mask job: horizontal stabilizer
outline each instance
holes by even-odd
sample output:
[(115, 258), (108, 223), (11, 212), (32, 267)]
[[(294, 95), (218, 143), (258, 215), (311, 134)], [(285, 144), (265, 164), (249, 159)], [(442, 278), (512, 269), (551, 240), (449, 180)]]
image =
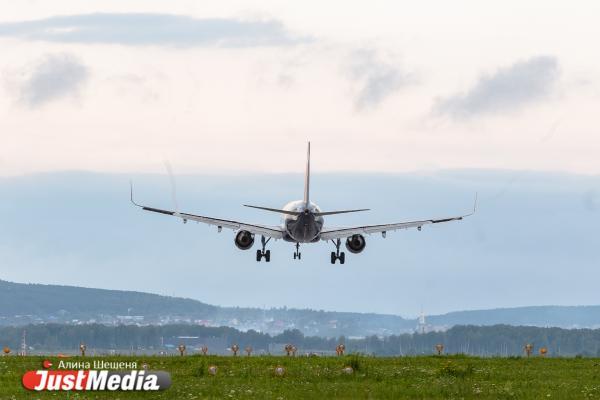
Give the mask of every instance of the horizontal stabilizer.
[(353, 210), (347, 210), (335, 211), (321, 212), (317, 212), (313, 214), (316, 216), (323, 216), (339, 214), (352, 213), (357, 212), (368, 211), (371, 209), (355, 209)]
[[(253, 208), (267, 211), (290, 215), (298, 216), (298, 215), (302, 214), (301, 212), (288, 210), (277, 209), (265, 207), (249, 205), (243, 205), (246, 207)], [(329, 212), (316, 212), (312, 214), (318, 217), (337, 214), (353, 213), (354, 212), (369, 211), (369, 209), (356, 209), (354, 210), (328, 211)]]
[(273, 212), (284, 214), (297, 216), (301, 214), (300, 212), (279, 209), (275, 209), (266, 207), (255, 206), (251, 205), (243, 205), (246, 207), (258, 209)]

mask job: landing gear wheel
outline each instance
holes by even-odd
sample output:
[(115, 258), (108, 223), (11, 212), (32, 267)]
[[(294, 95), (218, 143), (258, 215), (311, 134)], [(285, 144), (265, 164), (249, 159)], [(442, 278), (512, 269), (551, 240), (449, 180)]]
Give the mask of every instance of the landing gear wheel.
[(256, 253), (256, 259), (258, 263), (259, 262), (260, 262), (264, 256), (266, 262), (270, 262), (270, 250), (265, 250), (266, 245), (271, 239), (272, 238), (266, 239), (264, 235), (263, 237), (262, 235), (261, 240), (262, 250), (257, 250)]
[(336, 247), (336, 251), (335, 252), (331, 252), (331, 264), (335, 264), (336, 260), (340, 260), (340, 264), (344, 264), (345, 262), (345, 253), (340, 251), (341, 240), (339, 238), (335, 241), (331, 240)]
[(301, 258), (301, 253), (298, 253), (298, 260), (302, 259)]
[(301, 254), (299, 250), (300, 244), (298, 241), (295, 246), (296, 248), (296, 250), (293, 255), (294, 259), (296, 259), (300, 260), (301, 258)]

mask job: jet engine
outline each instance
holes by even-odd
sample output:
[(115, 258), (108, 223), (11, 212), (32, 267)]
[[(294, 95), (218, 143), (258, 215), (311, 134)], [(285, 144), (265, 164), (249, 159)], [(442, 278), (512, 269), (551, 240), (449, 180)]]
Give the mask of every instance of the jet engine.
[(251, 248), (253, 246), (254, 242), (254, 236), (251, 232), (242, 230), (236, 234), (235, 240), (235, 244), (239, 249), (243, 250), (247, 250)]
[(366, 243), (365, 239), (362, 235), (358, 234), (356, 234), (352, 236), (347, 238), (345, 245), (348, 250), (352, 253), (356, 254), (361, 252), (365, 249)]

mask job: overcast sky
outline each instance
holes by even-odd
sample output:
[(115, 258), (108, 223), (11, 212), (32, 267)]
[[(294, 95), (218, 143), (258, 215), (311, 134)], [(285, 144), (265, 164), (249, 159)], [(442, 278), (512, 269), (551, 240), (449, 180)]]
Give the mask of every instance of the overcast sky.
[(406, 171), (463, 167), (549, 170), (594, 174), (599, 170), (600, 57), (595, 41), (600, 35), (600, 3), (593, 1), (454, 1), (390, 2), (242, 1), (200, 2), (188, 1), (13, 1), (0, 1), (0, 136), (0, 175), (13, 175), (33, 172), (77, 169), (118, 172), (163, 171), (162, 159), (169, 158), (178, 172), (300, 171), (305, 140), (313, 140), (321, 171)]

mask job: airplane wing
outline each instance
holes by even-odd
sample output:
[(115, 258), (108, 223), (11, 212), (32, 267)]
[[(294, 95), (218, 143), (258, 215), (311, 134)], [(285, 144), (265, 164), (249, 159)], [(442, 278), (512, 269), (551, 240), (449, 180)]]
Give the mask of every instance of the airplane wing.
[(131, 202), (144, 210), (158, 213), (177, 217), (182, 219), (184, 223), (190, 220), (203, 223), (221, 228), (226, 228), (234, 230), (245, 230), (255, 234), (261, 235), (275, 239), (279, 239), (283, 238), (283, 231), (281, 227), (252, 224), (231, 220), (220, 219), (175, 211), (160, 209), (141, 205), (135, 202), (133, 198), (133, 190), (131, 190)]
[(432, 219), (426, 220), (405, 222), (386, 224), (361, 226), (345, 228), (335, 228), (323, 229), (320, 236), (321, 240), (327, 241), (340, 238), (345, 238), (357, 234), (366, 234), (381, 233), (385, 236), (388, 231), (395, 231), (401, 229), (417, 228), (420, 230), (422, 226), (427, 225), (453, 221), (457, 221), (474, 214), (476, 212), (477, 200), (477, 196), (475, 199), (475, 204), (471, 213), (459, 216), (439, 219)]

